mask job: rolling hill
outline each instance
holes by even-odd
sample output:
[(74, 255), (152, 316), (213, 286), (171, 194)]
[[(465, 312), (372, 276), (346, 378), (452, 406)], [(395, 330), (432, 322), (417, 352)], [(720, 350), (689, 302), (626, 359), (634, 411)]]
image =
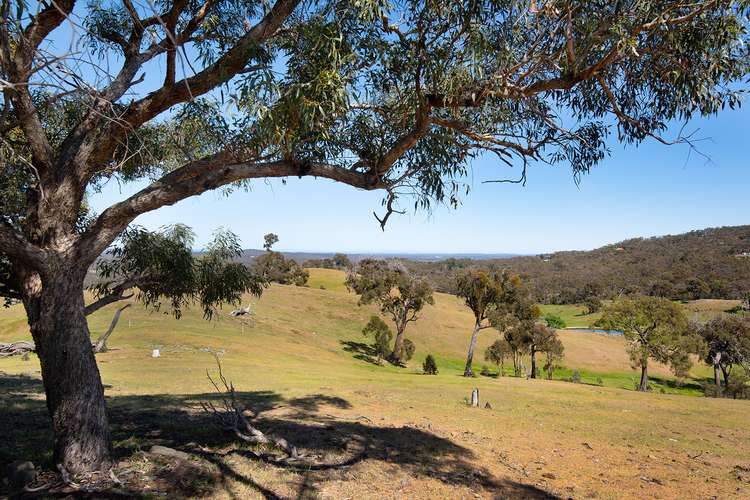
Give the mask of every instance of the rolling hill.
[(593, 295), (603, 298), (612, 298), (622, 293), (653, 294), (670, 298), (692, 300), (706, 298), (740, 299), (750, 293), (750, 225), (733, 227), (711, 228), (678, 235), (631, 239), (589, 251), (566, 251), (534, 256), (519, 256), (505, 259), (478, 261), (463, 259), (450, 259), (439, 262), (423, 262), (407, 261), (409, 268), (417, 274), (427, 277), (441, 291), (452, 292), (455, 273), (464, 268), (473, 266), (506, 268), (524, 276), (541, 302), (563, 304), (580, 302)]
[[(169, 494), (218, 498), (391, 498), (502, 498), (613, 497), (679, 497), (685, 487), (698, 496), (742, 497), (750, 494), (750, 484), (737, 479), (739, 467), (750, 467), (750, 424), (746, 417), (749, 402), (688, 397), (679, 394), (699, 394), (696, 384), (708, 373), (698, 366), (685, 386), (677, 385), (664, 367), (654, 367), (655, 391), (644, 395), (632, 391), (633, 377), (621, 337), (564, 331), (565, 366), (552, 381), (506, 377), (466, 379), (460, 376), (472, 321), (469, 312), (456, 297), (440, 293), (407, 334), (418, 345), (415, 357), (407, 368), (373, 365), (363, 356), (361, 328), (375, 309), (357, 306), (357, 297), (346, 292), (341, 271), (312, 269), (309, 287), (273, 285), (259, 300), (249, 298), (254, 314), (245, 323), (224, 314), (212, 324), (203, 320), (198, 310), (188, 310), (181, 320), (135, 307), (129, 309), (109, 342), (112, 350), (97, 356), (106, 390), (118, 456), (129, 456), (134, 468), (146, 476), (154, 462), (141, 452), (156, 443), (194, 452), (193, 467), (205, 464), (205, 475), (190, 476), (176, 465), (171, 476), (151, 478), (150, 489), (172, 488)], [(329, 466), (311, 471), (265, 463), (214, 426), (197, 403), (216, 398), (205, 373), (216, 369), (212, 352), (218, 353), (225, 374), (233, 383), (242, 399), (259, 413), (258, 426), (278, 432)], [(0, 425), (7, 430), (0, 449), (0, 465), (20, 457), (49, 465), (49, 426), (38, 380), (40, 367), (34, 356), (29, 359), (0, 359)], [(29, 336), (21, 308), (0, 310), (0, 342)], [(112, 314), (111, 306), (89, 318), (93, 337), (106, 328)], [(420, 363), (428, 351), (436, 356), (440, 373), (435, 377), (421, 375)], [(475, 386), (491, 408), (468, 409), (463, 401)], [(584, 326), (590, 319), (573, 306), (563, 312)], [(483, 350), (497, 335), (490, 330), (482, 334), (478, 364)], [(572, 369), (580, 370), (584, 384), (565, 382)], [(710, 311), (712, 302), (703, 301), (696, 308)], [(161, 358), (150, 357), (153, 348), (161, 349)]]

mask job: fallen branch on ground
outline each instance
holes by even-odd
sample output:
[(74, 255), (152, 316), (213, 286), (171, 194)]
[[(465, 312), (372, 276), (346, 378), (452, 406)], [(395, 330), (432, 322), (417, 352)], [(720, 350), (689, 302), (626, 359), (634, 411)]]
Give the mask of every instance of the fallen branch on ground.
[(17, 342), (0, 344), (0, 357), (7, 357), (19, 355), (24, 355), (35, 351), (35, 344), (30, 341), (21, 341)]
[(235, 390), (232, 383), (228, 381), (223, 374), (221, 364), (217, 355), (215, 357), (218, 367), (218, 374), (221, 387), (207, 370), (207, 377), (221, 397), (222, 404), (218, 407), (211, 402), (202, 402), (201, 406), (205, 412), (213, 416), (217, 424), (222, 428), (235, 434), (241, 440), (252, 445), (268, 445), (273, 446), (287, 454), (290, 459), (297, 459), (301, 457), (296, 448), (283, 438), (265, 434), (250, 424), (245, 415), (246, 411), (237, 400)]
[[(34, 341), (18, 341), (10, 343), (0, 343), (0, 357), (8, 357), (20, 355), (25, 355), (36, 352), (36, 347)], [(132, 305), (126, 304), (117, 309), (114, 315), (111, 323), (108, 329), (92, 346), (94, 353), (102, 353), (108, 350), (106, 343), (119, 321), (121, 315), (124, 310)]]

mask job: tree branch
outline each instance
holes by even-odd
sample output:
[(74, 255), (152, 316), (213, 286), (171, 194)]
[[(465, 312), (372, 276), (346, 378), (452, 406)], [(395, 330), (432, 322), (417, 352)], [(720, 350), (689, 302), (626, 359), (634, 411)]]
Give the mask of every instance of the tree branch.
[(14, 260), (22, 262), (31, 266), (37, 270), (42, 269), (45, 265), (46, 255), (43, 250), (27, 241), (22, 234), (15, 230), (11, 225), (0, 219), (0, 253), (6, 255)]
[[(251, 162), (232, 163), (233, 155), (226, 152), (189, 163), (166, 175), (127, 199), (110, 207), (101, 214), (95, 222), (82, 236), (79, 248), (79, 258), (86, 262), (93, 262), (131, 221), (139, 215), (167, 205), (171, 205), (186, 198), (238, 181), (257, 178), (277, 178), (301, 175), (300, 162), (285, 160), (261, 163)], [(365, 190), (385, 189), (388, 185), (378, 180), (373, 180), (372, 176), (335, 165), (316, 162), (312, 162), (305, 165), (305, 176), (326, 178)]]
[(146, 97), (131, 104), (121, 118), (123, 122), (134, 128), (142, 124), (178, 103), (185, 102), (205, 93), (229, 80), (242, 71), (252, 55), (254, 49), (257, 45), (275, 34), (286, 19), (290, 16), (301, 0), (278, 0), (264, 18), (254, 26), (230, 49), (213, 63), (202, 71), (191, 77), (183, 79), (169, 86), (165, 86), (151, 93)]

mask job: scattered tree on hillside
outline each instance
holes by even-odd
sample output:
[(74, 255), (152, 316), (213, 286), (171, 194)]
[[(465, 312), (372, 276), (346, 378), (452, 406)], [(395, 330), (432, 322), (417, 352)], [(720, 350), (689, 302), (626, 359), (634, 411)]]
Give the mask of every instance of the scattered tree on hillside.
[(264, 241), (263, 248), (268, 252), (272, 251), (272, 249), (273, 245), (279, 241), (279, 236), (273, 233), (269, 233), (265, 235), (264, 236)]
[(514, 371), (514, 375), (518, 377), (522, 376), (523, 368), (523, 358), (528, 352), (529, 345), (527, 341), (528, 337), (528, 331), (533, 328), (533, 322), (519, 322), (513, 326), (504, 330), (502, 334), (504, 340), (507, 344), (510, 350)]
[(469, 377), (474, 377), (472, 365), (479, 332), (484, 329), (494, 327), (501, 331), (510, 327), (518, 321), (523, 321), (525, 317), (534, 314), (538, 317), (538, 313), (519, 277), (506, 271), (499, 272), (494, 270), (489, 272), (475, 269), (470, 269), (458, 274), (456, 283), (457, 295), (462, 298), (474, 315), (474, 323), (467, 354), (464, 376)]
[(504, 376), (504, 360), (512, 355), (512, 348), (505, 339), (498, 339), (485, 350), (485, 360), (494, 364), (499, 367), (499, 372), (500, 376)]
[(621, 299), (604, 308), (602, 316), (596, 325), (606, 329), (622, 331), (629, 344), (628, 350), (633, 367), (642, 369), (638, 391), (648, 390), (648, 360), (652, 359), (669, 365), (678, 376), (686, 374), (691, 364), (689, 354), (695, 350), (695, 339), (689, 326), (687, 318), (681, 306), (667, 299), (647, 296)]
[(437, 365), (434, 358), (431, 354), (428, 354), (425, 359), (423, 365), (423, 373), (430, 375), (438, 375), (438, 370)]
[(536, 378), (537, 374), (536, 353), (545, 353), (551, 351), (555, 351), (555, 353), (562, 353), (562, 344), (558, 337), (555, 329), (537, 323), (525, 331), (526, 335), (525, 343), (529, 346), (527, 347), (530, 357), (531, 371), (530, 378)]
[(414, 346), (412, 342), (405, 338), (405, 332), (408, 324), (417, 320), (419, 312), (428, 304), (434, 304), (433, 292), (430, 286), (423, 280), (415, 279), (402, 268), (389, 265), (385, 260), (365, 259), (360, 262), (356, 273), (350, 273), (346, 280), (346, 287), (360, 296), (359, 305), (374, 303), (378, 304), (382, 313), (390, 316), (396, 327), (396, 334), (393, 348), (387, 359), (396, 364), (402, 364), (410, 359), (414, 351)]
[[(87, 270), (138, 216), (211, 190), (247, 187), (251, 179), (298, 177), (325, 178), (366, 190), (385, 192), (382, 227), (398, 209), (399, 196), (425, 209), (435, 202), (458, 204), (469, 162), (484, 152), (519, 168), (522, 181), (529, 162), (568, 163), (577, 177), (606, 158), (608, 134), (616, 122), (616, 140), (636, 144), (650, 137), (669, 143), (660, 136), (674, 122), (736, 106), (748, 68), (745, 2), (644, 1), (600, 2), (573, 0), (567, 8), (529, 9), (529, 1), (414, 2), (277, 0), (266, 2), (165, 1), (136, 3), (126, 0), (31, 2), (7, 0), (0, 11), (0, 110), (0, 261), (3, 295), (22, 301), (39, 351), (47, 404), (54, 424), (54, 461), (73, 473), (105, 469), (111, 464), (109, 431), (102, 383), (90, 345), (83, 290)], [(107, 182), (147, 182), (146, 186), (96, 215), (87, 210), (86, 195)], [(70, 32), (71, 44), (54, 38)], [(69, 51), (73, 39), (81, 50)]]
[(547, 375), (548, 380), (551, 380), (553, 376), (555, 368), (559, 368), (559, 362), (564, 358), (564, 347), (562, 342), (558, 337), (556, 337), (547, 343), (545, 351), (545, 363), (543, 367)]
[(298, 286), (305, 286), (309, 278), (309, 272), (298, 264), (294, 259), (287, 258), (281, 253), (272, 250), (272, 246), (279, 241), (279, 237), (273, 233), (269, 233), (264, 236), (264, 245), (265, 253), (256, 257), (251, 266), (255, 273), (262, 277), (268, 282), (273, 282), (281, 284), (292, 284)]
[(286, 258), (281, 252), (269, 251), (255, 258), (251, 266), (253, 270), (267, 281), (282, 284), (289, 284), (299, 286), (305, 286), (309, 278), (309, 272), (303, 268), (292, 259)]
[(336, 268), (344, 270), (349, 270), (353, 269), (353, 264), (347, 255), (342, 253), (336, 253), (332, 258), (333, 264)]
[(373, 315), (362, 331), (362, 334), (373, 339), (371, 346), (378, 362), (379, 363), (391, 354), (391, 342), (393, 335), (391, 330), (385, 322), (380, 317)]
[(702, 352), (704, 361), (714, 369), (714, 381), (717, 391), (717, 396), (722, 394), (722, 386), (720, 378), (720, 372), (723, 376), (724, 390), (729, 386), (731, 373), (735, 366), (750, 366), (750, 320), (727, 315), (714, 318), (698, 328), (698, 332), (702, 341)]
[(546, 325), (551, 328), (558, 329), (563, 329), (567, 327), (566, 323), (563, 318), (558, 315), (553, 314), (549, 313), (543, 317)]
[(584, 305), (586, 309), (586, 314), (593, 314), (600, 311), (603, 305), (601, 300), (595, 296), (590, 296), (584, 301)]
[(474, 324), (470, 340), (464, 374), (467, 378), (473, 376), (472, 364), (479, 331), (493, 326), (489, 323), (488, 313), (495, 308), (500, 300), (504, 299), (503, 295), (502, 282), (506, 278), (506, 274), (493, 273), (472, 269), (461, 273), (457, 276), (456, 285), (457, 295), (465, 300), (466, 304), (474, 315)]

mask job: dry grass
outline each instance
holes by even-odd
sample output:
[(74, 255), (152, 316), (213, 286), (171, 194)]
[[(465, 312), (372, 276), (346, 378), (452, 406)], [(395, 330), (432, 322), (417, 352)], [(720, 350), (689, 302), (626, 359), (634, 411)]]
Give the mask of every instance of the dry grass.
[[(244, 326), (227, 316), (209, 325), (194, 310), (179, 320), (134, 308), (129, 310), (109, 342), (113, 350), (98, 357), (109, 401), (118, 452), (130, 463), (143, 464), (134, 477), (150, 477), (154, 460), (138, 451), (158, 443), (190, 451), (196, 458), (190, 464), (159, 464), (171, 471), (152, 484), (170, 491), (170, 497), (195, 495), (216, 498), (550, 498), (747, 498), (750, 494), (750, 442), (749, 402), (686, 397), (554, 381), (483, 377), (467, 380), (459, 375), (472, 317), (455, 297), (440, 295), (408, 334), (419, 347), (414, 361), (404, 369), (370, 364), (351, 351), (364, 340), (360, 331), (373, 309), (360, 307), (341, 285), (342, 274), (315, 270), (309, 288), (274, 286), (255, 304), (254, 324)], [(324, 466), (313, 469), (282, 467), (256, 459), (247, 449), (212, 427), (208, 418), (193, 410), (198, 401), (213, 398), (204, 370), (213, 368), (213, 358), (202, 349), (221, 350), (224, 369), (249, 405), (260, 411), (258, 426), (285, 435)], [(8, 430), (0, 447), (0, 463), (26, 457), (43, 464), (47, 459), (49, 432), (38, 380), (38, 362), (0, 359), (0, 424)], [(607, 383), (632, 377), (622, 338), (564, 331), (568, 367), (601, 374)], [(21, 309), (0, 311), (0, 342), (23, 337), (26, 331)], [(428, 351), (437, 356), (440, 376), (419, 375), (419, 364)], [(493, 409), (467, 409), (464, 400), (474, 386)], [(92, 336), (106, 328), (111, 310), (91, 317)], [(481, 337), (482, 348), (494, 340), (496, 334), (486, 330)], [(151, 359), (150, 350), (162, 348), (162, 358)]]

